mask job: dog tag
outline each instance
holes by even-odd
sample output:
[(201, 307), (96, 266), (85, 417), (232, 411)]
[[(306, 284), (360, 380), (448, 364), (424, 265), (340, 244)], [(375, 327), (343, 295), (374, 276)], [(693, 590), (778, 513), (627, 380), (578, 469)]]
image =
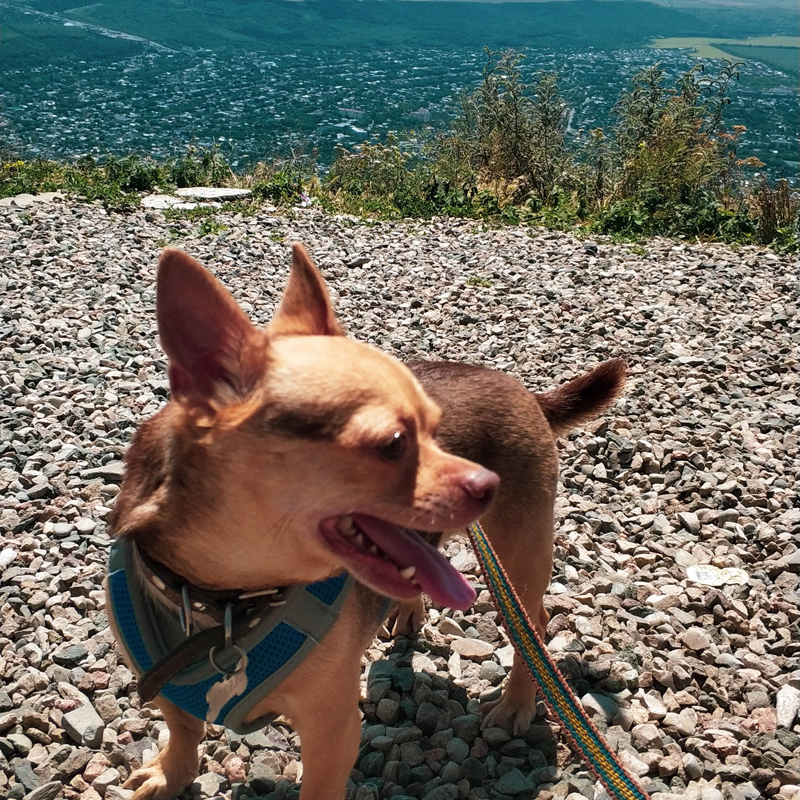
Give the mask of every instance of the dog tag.
[(248, 661), (247, 656), (243, 655), (236, 667), (234, 672), (212, 685), (207, 692), (206, 699), (208, 706), (208, 711), (206, 717), (207, 722), (214, 724), (221, 710), (232, 698), (242, 694), (247, 690), (248, 678), (246, 671)]

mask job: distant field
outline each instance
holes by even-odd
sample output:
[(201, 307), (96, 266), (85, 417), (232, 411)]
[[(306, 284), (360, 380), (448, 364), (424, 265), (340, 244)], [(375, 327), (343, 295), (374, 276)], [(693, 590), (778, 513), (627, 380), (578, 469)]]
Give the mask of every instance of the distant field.
[(764, 63), (790, 75), (800, 72), (800, 37), (788, 36), (763, 36), (746, 39), (734, 39), (694, 37), (677, 37), (653, 40), (651, 47), (658, 49), (693, 49), (693, 55), (697, 58), (707, 59), (724, 58), (735, 60), (740, 59), (758, 61)]
[(725, 50), (740, 59), (760, 61), (788, 74), (797, 74), (800, 70), (800, 48), (795, 47), (741, 45), (725, 45)]

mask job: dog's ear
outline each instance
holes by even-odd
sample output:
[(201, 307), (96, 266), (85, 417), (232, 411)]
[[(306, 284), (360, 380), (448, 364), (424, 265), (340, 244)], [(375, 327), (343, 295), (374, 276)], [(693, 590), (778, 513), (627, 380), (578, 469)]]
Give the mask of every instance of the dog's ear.
[(299, 335), (314, 335), (343, 336), (344, 332), (337, 321), (329, 298), (326, 286), (318, 270), (311, 260), (305, 248), (296, 242), (293, 246), (293, 262), (290, 277), (281, 302), (272, 320), (267, 327), (268, 336)]
[(192, 405), (220, 405), (245, 397), (263, 372), (266, 355), (266, 337), (255, 328), (230, 294), (206, 269), (185, 253), (176, 249), (165, 249), (160, 257), (157, 280), (157, 318), (162, 347), (170, 359), (169, 374), (172, 395), (177, 401)]

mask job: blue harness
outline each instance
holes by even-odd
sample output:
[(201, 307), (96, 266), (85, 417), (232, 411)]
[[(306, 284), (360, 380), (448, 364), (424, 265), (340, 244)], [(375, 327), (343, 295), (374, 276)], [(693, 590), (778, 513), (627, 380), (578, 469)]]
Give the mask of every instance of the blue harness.
[[(191, 620), (153, 599), (153, 593), (145, 587), (137, 561), (141, 558), (134, 543), (125, 536), (114, 540), (110, 548), (108, 587), (109, 606), (123, 649), (140, 677), (140, 694), (149, 674), (156, 673), (165, 660), (174, 659), (176, 651), (193, 649), (195, 657), (176, 671), (170, 670), (168, 683), (156, 682), (153, 694), (159, 694), (194, 717), (221, 725), (240, 733), (247, 733), (263, 727), (276, 717), (273, 713), (250, 721), (245, 721), (262, 700), (296, 669), (333, 626), (355, 580), (348, 573), (311, 584), (281, 588), (279, 598), (269, 597), (238, 605), (239, 610), (233, 616), (228, 603), (225, 624), (191, 634)], [(227, 700), (213, 719), (209, 719), (209, 692), (213, 686), (239, 673), (239, 666), (243, 669), (243, 691)], [(197, 647), (216, 636), (220, 643), (197, 655)]]

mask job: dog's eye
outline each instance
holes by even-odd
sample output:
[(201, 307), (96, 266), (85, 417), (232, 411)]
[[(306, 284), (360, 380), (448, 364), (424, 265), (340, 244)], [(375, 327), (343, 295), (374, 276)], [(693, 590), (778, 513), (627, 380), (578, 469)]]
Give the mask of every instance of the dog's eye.
[(405, 436), (402, 432), (397, 431), (383, 444), (377, 448), (380, 455), (388, 460), (397, 460), (404, 454), (406, 447), (406, 440)]

